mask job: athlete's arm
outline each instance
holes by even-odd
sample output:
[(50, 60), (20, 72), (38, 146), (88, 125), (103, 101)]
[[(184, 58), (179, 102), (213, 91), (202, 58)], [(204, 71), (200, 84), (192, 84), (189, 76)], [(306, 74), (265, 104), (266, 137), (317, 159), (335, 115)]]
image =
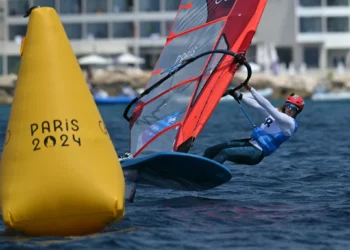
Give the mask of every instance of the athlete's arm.
[(256, 91), (255, 89), (248, 86), (249, 88), (248, 90), (250, 91), (252, 95), (255, 99), (268, 113), (270, 115), (277, 121), (283, 134), (287, 135), (288, 136), (292, 135), (293, 132), (295, 128), (295, 123), (293, 118), (281, 112), (275, 107), (265, 98)]
[(264, 116), (269, 116), (269, 113), (257, 102), (253, 96), (248, 96), (238, 92), (238, 91), (227, 90), (224, 95), (230, 95), (235, 98), (237, 99), (247, 106), (259, 111), (259, 112), (263, 113)]
[(241, 102), (247, 106), (259, 111), (259, 112), (263, 113), (264, 116), (268, 116), (270, 114), (253, 98), (255, 97), (243, 95), (241, 100), (243, 101)]

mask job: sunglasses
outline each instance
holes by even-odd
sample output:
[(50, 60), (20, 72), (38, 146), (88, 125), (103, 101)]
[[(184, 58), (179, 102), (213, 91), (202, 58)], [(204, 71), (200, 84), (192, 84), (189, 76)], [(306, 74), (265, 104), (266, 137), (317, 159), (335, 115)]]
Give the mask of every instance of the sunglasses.
[(295, 111), (299, 111), (299, 108), (295, 105), (290, 103), (286, 103), (285, 106), (286, 108), (291, 109)]

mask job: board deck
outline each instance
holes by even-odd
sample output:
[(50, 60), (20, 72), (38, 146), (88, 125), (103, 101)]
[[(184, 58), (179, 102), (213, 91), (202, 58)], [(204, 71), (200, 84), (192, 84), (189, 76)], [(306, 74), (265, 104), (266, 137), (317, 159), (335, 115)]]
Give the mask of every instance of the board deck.
[(223, 165), (210, 159), (195, 155), (186, 153), (172, 152), (161, 152), (145, 156), (120, 160), (124, 174), (127, 180), (140, 183), (141, 184), (146, 184), (162, 188), (191, 191), (197, 191), (211, 189), (228, 182), (232, 177), (231, 171)]

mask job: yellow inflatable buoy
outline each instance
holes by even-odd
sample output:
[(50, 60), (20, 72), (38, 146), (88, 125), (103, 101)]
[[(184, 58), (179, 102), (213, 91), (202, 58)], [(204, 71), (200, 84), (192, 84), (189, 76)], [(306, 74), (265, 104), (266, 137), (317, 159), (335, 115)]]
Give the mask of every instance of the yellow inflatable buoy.
[(39, 7), (31, 10), (25, 41), (21, 47), (22, 58), (1, 160), (0, 185), (0, 201), (3, 219), (8, 228), (31, 236), (62, 236), (81, 235), (99, 232), (111, 223), (121, 220), (124, 215), (125, 183), (118, 157), (100, 114), (86, 83), (84, 77), (63, 27), (55, 10), (48, 7)]

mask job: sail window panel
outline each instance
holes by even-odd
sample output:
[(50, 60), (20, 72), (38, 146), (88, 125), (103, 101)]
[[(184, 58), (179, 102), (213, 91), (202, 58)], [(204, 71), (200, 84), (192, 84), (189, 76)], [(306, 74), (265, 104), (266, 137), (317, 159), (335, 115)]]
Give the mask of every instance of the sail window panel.
[[(162, 71), (179, 63), (185, 58), (192, 57), (211, 50), (215, 47), (217, 41), (222, 31), (223, 26), (225, 22), (221, 21), (201, 28), (194, 31), (175, 38), (168, 44), (165, 47), (155, 67), (155, 71)], [(189, 64), (171, 77), (154, 90), (151, 93), (144, 97), (143, 101), (146, 102), (166, 90), (180, 83), (189, 79), (199, 77), (205, 68), (209, 55), (200, 58)], [(167, 74), (153, 74), (146, 88), (148, 88), (165, 76)]]
[[(207, 17), (206, 6), (198, 4), (201, 1), (195, 0), (193, 2), (193, 7), (189, 9), (185, 8), (182, 8), (178, 11), (177, 16), (174, 22), (173, 32), (176, 33), (180, 33), (206, 23)], [(189, 1), (183, 1), (182, 5), (187, 5), (185, 4)]]
[[(154, 136), (160, 133), (168, 127), (178, 122), (182, 121), (189, 105), (189, 102), (196, 86), (197, 81), (193, 81), (180, 86), (162, 95), (155, 101), (151, 102), (144, 106), (141, 114), (135, 122), (131, 132), (131, 148), (134, 153), (148, 142), (153, 139)], [(168, 141), (168, 145), (164, 146), (163, 150), (171, 150), (173, 141)]]
[(236, 1), (235, 0), (227, 1), (223, 1), (219, 3), (221, 4), (216, 4), (215, 1), (195, 0), (181, 0), (181, 5), (174, 23), (173, 33), (180, 33), (204, 24), (217, 19), (228, 15)]
[[(196, 91), (196, 94), (194, 100), (193, 98), (193, 103), (196, 101), (206, 83), (211, 75), (217, 67), (219, 63), (224, 55), (225, 54), (213, 54), (208, 64), (204, 73), (201, 78), (200, 82)], [(224, 50), (228, 49), (228, 45), (224, 38), (222, 36), (221, 38), (216, 48), (216, 49), (220, 50)], [(216, 83), (219, 83), (220, 79), (220, 76), (216, 81)]]
[[(153, 153), (162, 152), (171, 152), (173, 151), (174, 139), (175, 138), (178, 131), (179, 127), (175, 127), (175, 128), (169, 130), (163, 133), (155, 140), (150, 142), (148, 146), (144, 150), (140, 152), (137, 156), (138, 157), (151, 154)], [(136, 147), (135, 152), (142, 148), (140, 147)], [(135, 145), (137, 146), (141, 146), (141, 144), (139, 145)], [(133, 150), (130, 151), (133, 152)]]

